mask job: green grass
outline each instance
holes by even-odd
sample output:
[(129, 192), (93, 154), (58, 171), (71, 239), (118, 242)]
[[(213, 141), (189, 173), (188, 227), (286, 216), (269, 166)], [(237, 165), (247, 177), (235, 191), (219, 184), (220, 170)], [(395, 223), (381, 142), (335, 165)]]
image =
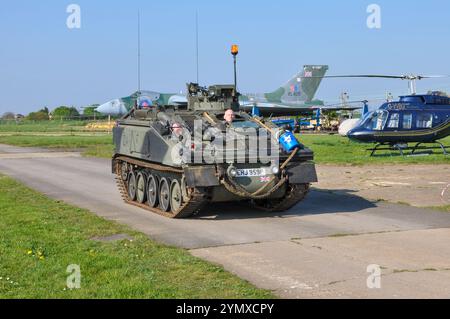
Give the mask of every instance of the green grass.
[[(449, 212), (450, 214), (450, 205), (444, 205), (442, 206), (432, 206), (424, 207), (418, 206), (425, 209), (428, 209), (443, 212)], [(415, 206), (411, 204), (403, 201), (398, 201), (393, 203), (405, 206), (413, 207)], [(386, 200), (381, 200), (381, 199), (376, 202), (382, 202)]]
[(112, 135), (104, 132), (93, 132), (85, 128), (89, 121), (59, 121), (44, 121), (38, 122), (24, 121), (19, 123), (11, 122), (0, 122), (0, 143), (19, 146), (30, 147), (40, 147), (69, 150), (83, 150), (83, 154), (87, 156), (110, 158), (113, 152)]
[(56, 149), (73, 150), (83, 150), (83, 155), (87, 156), (107, 158), (111, 158), (113, 152), (112, 135), (102, 135), (80, 136), (74, 135), (58, 136), (36, 135), (21, 135), (1, 136), (0, 134), (0, 144), (5, 144), (28, 147), (43, 147)]
[(90, 121), (61, 121), (57, 120), (51, 121), (37, 121), (35, 122), (26, 120), (18, 123), (14, 121), (2, 121), (0, 124), (0, 132), (61, 132), (84, 131), (85, 127)]
[(429, 208), (432, 209), (440, 211), (445, 212), (446, 212), (450, 213), (450, 205), (445, 205), (443, 206), (434, 206)]
[(12, 135), (10, 136), (0, 136), (0, 143), (14, 145), (18, 146), (41, 147), (55, 148), (76, 149), (93, 146), (106, 145), (112, 145), (112, 135), (103, 135), (81, 136), (74, 136), (70, 135), (64, 136), (53, 136), (31, 135)]
[[(0, 298), (273, 298), (272, 293), (257, 288), (216, 266), (194, 257), (184, 250), (166, 246), (156, 243), (144, 235), (119, 224), (102, 219), (85, 210), (52, 200), (34, 191), (7, 177), (0, 176), (0, 279)], [(67, 267), (72, 264), (80, 265), (81, 272), (81, 288), (71, 290), (66, 287)], [(92, 238), (114, 234), (126, 234), (131, 238), (113, 242), (99, 242)]]
[[(379, 156), (370, 157), (370, 152), (365, 149), (373, 148), (374, 144), (364, 144), (351, 141), (347, 138), (336, 135), (323, 135), (301, 134), (299, 140), (314, 151), (316, 163), (325, 164), (349, 164), (353, 165), (374, 164), (418, 164), (422, 163), (435, 164), (450, 164), (450, 156), (444, 156), (441, 150), (435, 150), (434, 154), (428, 156), (412, 157), (401, 157), (398, 152), (382, 151)], [(445, 145), (450, 145), (450, 137), (442, 140)]]
[(88, 147), (84, 150), (83, 155), (89, 157), (110, 158), (112, 158), (112, 156), (114, 152), (114, 145), (110, 144), (107, 144), (103, 145), (93, 145)]

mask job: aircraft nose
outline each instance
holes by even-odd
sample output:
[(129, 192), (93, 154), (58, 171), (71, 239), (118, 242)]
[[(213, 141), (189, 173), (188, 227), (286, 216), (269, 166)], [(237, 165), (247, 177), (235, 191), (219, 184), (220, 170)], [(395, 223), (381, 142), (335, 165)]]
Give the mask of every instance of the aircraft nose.
[(120, 106), (116, 101), (111, 101), (100, 105), (97, 109), (97, 111), (103, 114), (108, 115), (115, 115), (119, 114), (120, 109), (117, 107)]
[(371, 137), (371, 134), (366, 130), (360, 128), (356, 128), (349, 131), (347, 137), (352, 140), (360, 142), (366, 142), (370, 141)]
[(103, 114), (107, 113), (108, 109), (108, 108), (107, 104), (109, 103), (104, 103), (106, 104), (103, 104), (97, 107), (96, 111)]
[(348, 131), (347, 136), (347, 137), (351, 139), (355, 139), (357, 135), (357, 131), (356, 129), (352, 129)]

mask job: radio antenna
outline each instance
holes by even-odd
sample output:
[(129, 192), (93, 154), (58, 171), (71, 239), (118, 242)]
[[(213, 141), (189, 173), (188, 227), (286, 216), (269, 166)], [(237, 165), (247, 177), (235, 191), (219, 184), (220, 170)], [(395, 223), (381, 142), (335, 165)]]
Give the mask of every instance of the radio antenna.
[(198, 16), (198, 11), (196, 11), (196, 19), (195, 23), (196, 27), (196, 76), (197, 84), (199, 84), (199, 35)]
[(137, 24), (138, 22), (137, 29), (137, 57), (138, 77), (137, 82), (138, 86), (138, 92), (142, 91), (141, 90), (141, 49), (140, 30), (140, 12), (138, 9), (138, 17)]

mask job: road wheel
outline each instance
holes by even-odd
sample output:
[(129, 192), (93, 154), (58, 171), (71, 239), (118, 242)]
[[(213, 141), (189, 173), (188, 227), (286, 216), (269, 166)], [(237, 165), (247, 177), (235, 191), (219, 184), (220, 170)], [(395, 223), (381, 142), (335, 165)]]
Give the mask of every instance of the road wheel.
[(153, 208), (157, 206), (159, 202), (158, 182), (157, 178), (153, 175), (148, 176), (147, 193), (147, 197), (149, 206)]
[(129, 169), (128, 164), (126, 162), (122, 162), (121, 167), (121, 177), (123, 181), (127, 181), (128, 177)]
[(171, 209), (174, 214), (176, 214), (182, 206), (183, 196), (180, 184), (178, 180), (174, 179), (171, 184), (170, 193), (170, 203)]
[(147, 181), (147, 177), (145, 173), (143, 172), (139, 172), (137, 176), (137, 180), (136, 197), (138, 202), (142, 204), (143, 203), (146, 201), (147, 193), (146, 189)]
[(130, 200), (135, 201), (136, 199), (136, 190), (137, 186), (136, 181), (136, 176), (134, 172), (130, 172), (128, 178), (128, 193)]
[(190, 200), (188, 193), (186, 183), (186, 179), (184, 175), (181, 180), (181, 190), (183, 198), (183, 202), (186, 202)]
[(167, 213), (170, 209), (170, 186), (169, 182), (166, 178), (162, 178), (160, 182), (159, 193), (159, 205), (161, 210)]

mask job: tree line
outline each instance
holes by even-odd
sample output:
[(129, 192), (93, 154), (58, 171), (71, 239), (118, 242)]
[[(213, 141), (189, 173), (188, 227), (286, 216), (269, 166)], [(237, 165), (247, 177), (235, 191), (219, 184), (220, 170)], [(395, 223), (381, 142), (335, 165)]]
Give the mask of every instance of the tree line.
[(82, 114), (74, 107), (64, 106), (60, 106), (51, 111), (46, 107), (34, 112), (30, 113), (26, 116), (19, 114), (15, 114), (12, 112), (7, 112), (2, 115), (1, 120), (19, 120), (24, 119), (32, 121), (60, 120), (76, 119), (80, 119), (105, 118), (105, 116), (94, 110), (100, 105), (93, 105), (83, 108)]

